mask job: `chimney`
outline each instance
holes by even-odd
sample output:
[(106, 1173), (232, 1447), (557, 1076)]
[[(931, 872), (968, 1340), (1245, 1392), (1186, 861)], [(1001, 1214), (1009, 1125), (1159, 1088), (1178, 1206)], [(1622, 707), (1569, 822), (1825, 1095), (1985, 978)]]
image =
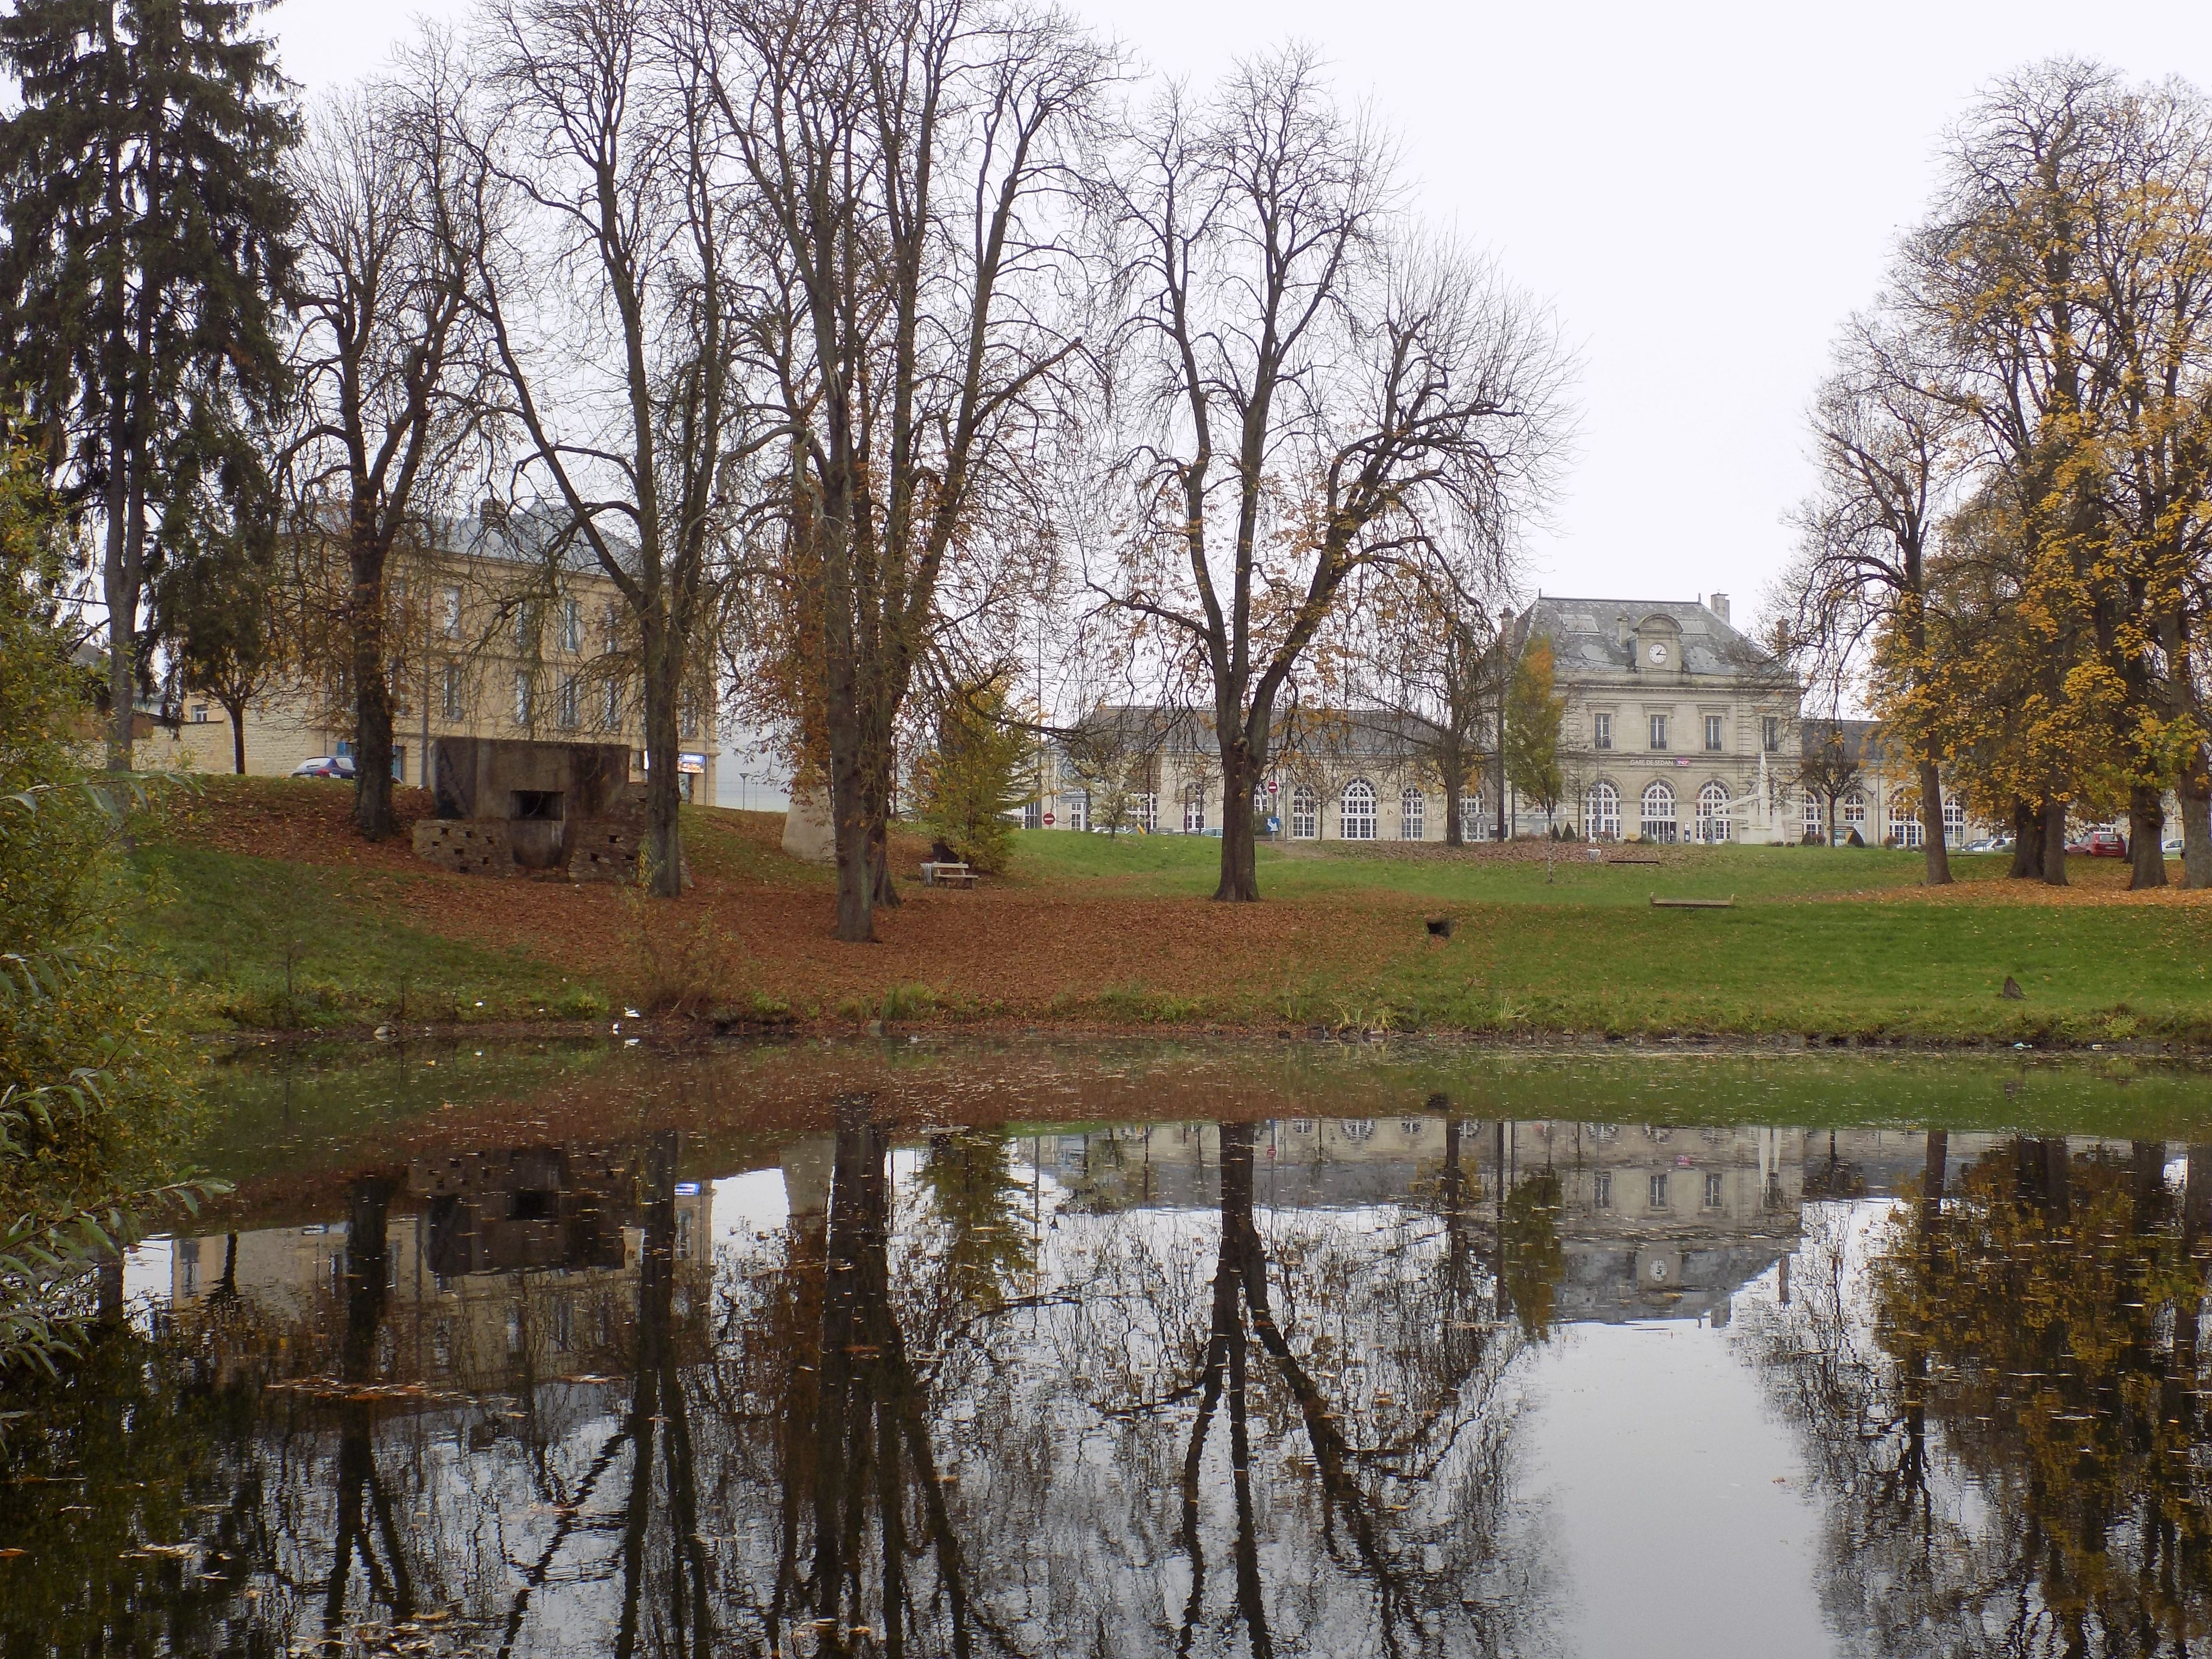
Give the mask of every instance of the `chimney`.
[(1715, 592), (1709, 596), (1707, 606), (1724, 624), (1730, 622), (1729, 598), (1725, 593)]
[(1631, 629), (1629, 621), (1625, 612), (1617, 616), (1616, 623), (1617, 629), (1617, 645), (1625, 648), (1629, 645), (1631, 639)]

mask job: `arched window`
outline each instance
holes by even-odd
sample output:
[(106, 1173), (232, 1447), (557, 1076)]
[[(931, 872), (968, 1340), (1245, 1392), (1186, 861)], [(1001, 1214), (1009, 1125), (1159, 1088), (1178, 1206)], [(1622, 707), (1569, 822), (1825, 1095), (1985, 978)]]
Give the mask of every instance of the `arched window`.
[(1318, 836), (1318, 801), (1314, 791), (1306, 786), (1300, 785), (1292, 789), (1290, 823), (1290, 834), (1293, 839), (1313, 839)]
[(1375, 839), (1376, 835), (1377, 804), (1376, 791), (1365, 780), (1354, 780), (1344, 787), (1340, 808), (1340, 836), (1342, 839), (1361, 841)]
[(1942, 810), (1942, 817), (1947, 843), (1954, 847), (1963, 845), (1966, 837), (1966, 818), (1963, 805), (1955, 799), (1945, 800)]
[(1808, 789), (1803, 799), (1803, 828), (1808, 836), (1818, 838), (1821, 836), (1825, 824), (1822, 799), (1814, 793)]
[(1643, 791), (1640, 802), (1640, 834), (1644, 841), (1671, 844), (1677, 840), (1676, 798), (1671, 787), (1662, 781), (1654, 781)]
[(1342, 1120), (1339, 1126), (1339, 1133), (1342, 1139), (1356, 1142), (1363, 1142), (1371, 1139), (1375, 1129), (1374, 1120)]
[(1462, 840), (1468, 842), (1480, 840), (1485, 836), (1482, 797), (1479, 793), (1463, 793), (1461, 799), (1461, 823)]
[(1601, 781), (1592, 785), (1587, 793), (1584, 805), (1584, 831), (1592, 841), (1617, 841), (1621, 834), (1621, 801), (1619, 789), (1610, 781)]
[(1401, 794), (1401, 830), (1400, 839), (1408, 841), (1425, 840), (1425, 798), (1420, 791), (1407, 788)]
[(1730, 839), (1729, 793), (1724, 784), (1716, 779), (1702, 787), (1697, 799), (1697, 840), (1706, 844), (1717, 844)]
[(1202, 833), (1206, 828), (1204, 786), (1199, 782), (1187, 785), (1183, 796), (1183, 832), (1187, 834)]
[(1923, 827), (1917, 808), (1917, 803), (1910, 791), (1901, 789), (1893, 794), (1887, 805), (1888, 826), (1890, 834), (1900, 847), (1915, 849), (1923, 844)]
[(1867, 803), (1865, 796), (1860, 791), (1853, 790), (1842, 798), (1840, 808), (1840, 821), (1845, 830), (1856, 829), (1863, 830), (1867, 821)]

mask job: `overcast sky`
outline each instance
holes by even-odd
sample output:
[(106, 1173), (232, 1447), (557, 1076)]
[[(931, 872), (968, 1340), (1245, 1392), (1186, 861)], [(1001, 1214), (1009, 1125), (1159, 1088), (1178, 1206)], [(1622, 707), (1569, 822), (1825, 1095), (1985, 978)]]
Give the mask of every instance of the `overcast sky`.
[[(1073, 0), (1073, 7), (1158, 69), (1205, 81), (1236, 55), (1293, 36), (1316, 44), (1332, 62), (1346, 99), (1369, 98), (1401, 135), (1421, 211), (1495, 252), (1510, 276), (1553, 305), (1582, 357), (1580, 447), (1553, 524), (1531, 542), (1529, 585), (1556, 593), (1657, 599), (1729, 592), (1740, 622), (1754, 607), (1788, 550), (1783, 517), (1808, 487), (1802, 412), (1839, 320), (1873, 295), (1896, 234), (1918, 214), (1942, 131), (1990, 78), (2038, 58), (2065, 53), (2099, 58), (2141, 80), (2176, 76), (2212, 85), (2212, 6), (1877, 0), (1848, 6), (1421, 5), (1237, 0)], [(289, 74), (312, 89), (343, 82), (375, 64), (408, 26), (405, 11), (366, 0), (286, 0), (271, 16)], [(419, 9), (458, 17), (460, 3)]]

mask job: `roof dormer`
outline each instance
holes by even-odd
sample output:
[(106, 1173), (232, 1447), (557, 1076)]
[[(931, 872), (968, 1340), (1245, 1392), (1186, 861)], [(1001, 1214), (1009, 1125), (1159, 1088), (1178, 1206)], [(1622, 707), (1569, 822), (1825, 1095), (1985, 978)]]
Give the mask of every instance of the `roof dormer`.
[(1640, 672), (1679, 672), (1682, 667), (1681, 630), (1678, 623), (1666, 613), (1654, 613), (1644, 617), (1636, 627), (1636, 668)]

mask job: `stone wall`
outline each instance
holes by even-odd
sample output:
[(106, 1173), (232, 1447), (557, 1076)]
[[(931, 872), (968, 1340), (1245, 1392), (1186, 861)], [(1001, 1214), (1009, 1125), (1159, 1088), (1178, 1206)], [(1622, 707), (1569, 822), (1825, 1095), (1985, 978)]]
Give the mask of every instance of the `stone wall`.
[[(416, 855), (441, 868), (464, 874), (499, 877), (532, 873), (531, 867), (518, 860), (511, 841), (514, 830), (534, 826), (479, 821), (425, 819), (417, 821), (412, 836)], [(621, 882), (634, 879), (645, 837), (641, 826), (622, 820), (591, 819), (568, 825), (571, 836), (564, 873), (574, 881)], [(562, 872), (556, 864), (545, 871), (548, 875)], [(684, 884), (690, 884), (687, 862)]]
[(519, 871), (507, 842), (505, 823), (426, 818), (416, 821), (413, 832), (413, 850), (417, 856), (441, 868), (460, 873), (499, 877), (514, 874)]
[(645, 836), (641, 828), (632, 823), (602, 819), (581, 821), (574, 825), (566, 870), (572, 880), (621, 882), (634, 879)]

